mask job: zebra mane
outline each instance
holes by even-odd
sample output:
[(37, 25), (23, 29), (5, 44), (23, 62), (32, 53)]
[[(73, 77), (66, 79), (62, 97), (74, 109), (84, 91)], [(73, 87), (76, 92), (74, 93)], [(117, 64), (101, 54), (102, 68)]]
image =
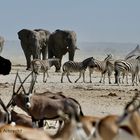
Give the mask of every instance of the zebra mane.
[(112, 55), (110, 54), (108, 54), (106, 58), (103, 60), (106, 61), (110, 59), (112, 59)]
[(93, 57), (90, 57), (82, 61), (83, 67), (87, 68), (88, 65), (91, 60), (93, 60)]
[(139, 56), (135, 59), (140, 60), (140, 56)]

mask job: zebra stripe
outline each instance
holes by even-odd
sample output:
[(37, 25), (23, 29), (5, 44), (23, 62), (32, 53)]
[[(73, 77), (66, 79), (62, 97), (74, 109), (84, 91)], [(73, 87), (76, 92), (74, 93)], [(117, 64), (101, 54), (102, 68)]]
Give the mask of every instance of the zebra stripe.
[(31, 62), (31, 66), (32, 70), (35, 74), (39, 74), (39, 72), (43, 72), (43, 82), (46, 82), (47, 79), (45, 81), (45, 73), (47, 73), (47, 77), (50, 75), (48, 75), (48, 71), (53, 65), (57, 68), (55, 69), (59, 69), (60, 68), (60, 64), (59, 59), (55, 58), (51, 58), (53, 59), (39, 60), (41, 59), (35, 59)]
[(81, 77), (82, 74), (83, 76), (83, 82), (85, 82), (85, 71), (87, 67), (90, 63), (92, 60), (93, 62), (93, 57), (89, 57), (91, 58), (88, 58), (81, 62), (68, 61), (64, 63), (62, 68), (63, 70), (63, 72), (61, 78), (61, 84), (63, 81), (63, 77), (66, 73), (69, 82), (71, 83), (71, 81), (69, 77), (70, 72), (79, 72), (79, 78), (74, 82), (77, 82)]
[(101, 78), (99, 82), (101, 83), (103, 78), (103, 83), (105, 83), (105, 75), (108, 71), (108, 75), (109, 83), (111, 83), (110, 77), (112, 73), (113, 69), (113, 65), (112, 67), (113, 64), (111, 63), (112, 57), (111, 53), (110, 55), (106, 55), (108, 56), (102, 61), (94, 59), (94, 60), (90, 66), (89, 65), (89, 70), (90, 82), (92, 82), (91, 79), (91, 72), (92, 74), (96, 67), (96, 71), (97, 70), (101, 72)]
[[(140, 58), (139, 57), (135, 58), (126, 60), (119, 60), (115, 61), (115, 83), (119, 84), (120, 82), (120, 75), (121, 73), (126, 74), (127, 74), (126, 76), (129, 74), (127, 73), (131, 73), (132, 77), (132, 83), (134, 86), (135, 79), (136, 77), (136, 85), (137, 83), (137, 78), (140, 68), (140, 64), (139, 66), (140, 60)], [(128, 82), (128, 77), (127, 79), (127, 84)]]

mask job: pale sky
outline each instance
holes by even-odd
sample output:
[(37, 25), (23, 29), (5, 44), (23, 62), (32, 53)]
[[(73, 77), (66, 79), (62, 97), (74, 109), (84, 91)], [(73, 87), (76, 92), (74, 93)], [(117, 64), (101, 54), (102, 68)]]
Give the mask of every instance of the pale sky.
[(77, 34), (77, 40), (81, 42), (83, 41), (96, 42), (125, 42), (140, 43), (140, 0), (0, 0), (0, 35), (3, 36), (7, 40), (18, 40), (17, 33), (20, 30), (24, 28), (32, 29), (37, 28), (43, 28), (49, 30), (51, 33), (57, 29), (61, 29), (74, 30)]

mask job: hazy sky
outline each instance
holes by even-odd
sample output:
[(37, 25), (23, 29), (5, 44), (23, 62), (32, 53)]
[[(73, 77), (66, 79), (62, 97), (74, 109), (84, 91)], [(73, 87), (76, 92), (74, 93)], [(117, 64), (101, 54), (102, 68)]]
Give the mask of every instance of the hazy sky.
[(59, 28), (60, 29), (66, 29), (73, 30), (77, 33), (77, 37), (78, 41), (102, 42), (127, 42), (140, 43), (140, 0), (0, 0), (0, 35), (4, 36), (8, 40), (18, 40), (17, 32), (23, 28), (33, 29), (36, 28), (42, 28), (47, 29), (52, 32)]

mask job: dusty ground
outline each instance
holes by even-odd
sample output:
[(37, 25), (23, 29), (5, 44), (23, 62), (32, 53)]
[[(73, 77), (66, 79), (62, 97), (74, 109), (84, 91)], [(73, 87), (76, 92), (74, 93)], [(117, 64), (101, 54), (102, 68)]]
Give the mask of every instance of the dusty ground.
[[(49, 90), (53, 92), (63, 92), (64, 95), (72, 97), (78, 100), (80, 103), (82, 107), (84, 114), (91, 115), (106, 116), (104, 115), (111, 114), (121, 114), (126, 103), (133, 97), (135, 92), (139, 90), (139, 86), (135, 86), (127, 85), (126, 84), (118, 86), (114, 84), (109, 85), (106, 77), (106, 81), (105, 85), (103, 84), (99, 84), (100, 73), (94, 73), (92, 76), (92, 83), (89, 83), (89, 80), (88, 71), (86, 71), (86, 83), (81, 83), (82, 79), (77, 83), (69, 83), (66, 77), (64, 77), (64, 83), (60, 83), (61, 73), (55, 73), (53, 67), (49, 72), (49, 77), (47, 81), (47, 83), (43, 83), (42, 80), (42, 75), (41, 73), (38, 77), (38, 84), (37, 82), (35, 86), (36, 92), (40, 93)], [(11, 97), (13, 90), (13, 85), (15, 77), (17, 70), (19, 71), (20, 76), (21, 76), (23, 80), (29, 73), (30, 72), (25, 70), (25, 67), (19, 66), (13, 66), (10, 74), (6, 76), (0, 76), (0, 96), (5, 103), (7, 103)], [(78, 73), (72, 73), (70, 77), (73, 82), (78, 76)], [(30, 82), (29, 80), (25, 83), (25, 87), (29, 87)], [(112, 83), (114, 83), (114, 78), (112, 74)]]

